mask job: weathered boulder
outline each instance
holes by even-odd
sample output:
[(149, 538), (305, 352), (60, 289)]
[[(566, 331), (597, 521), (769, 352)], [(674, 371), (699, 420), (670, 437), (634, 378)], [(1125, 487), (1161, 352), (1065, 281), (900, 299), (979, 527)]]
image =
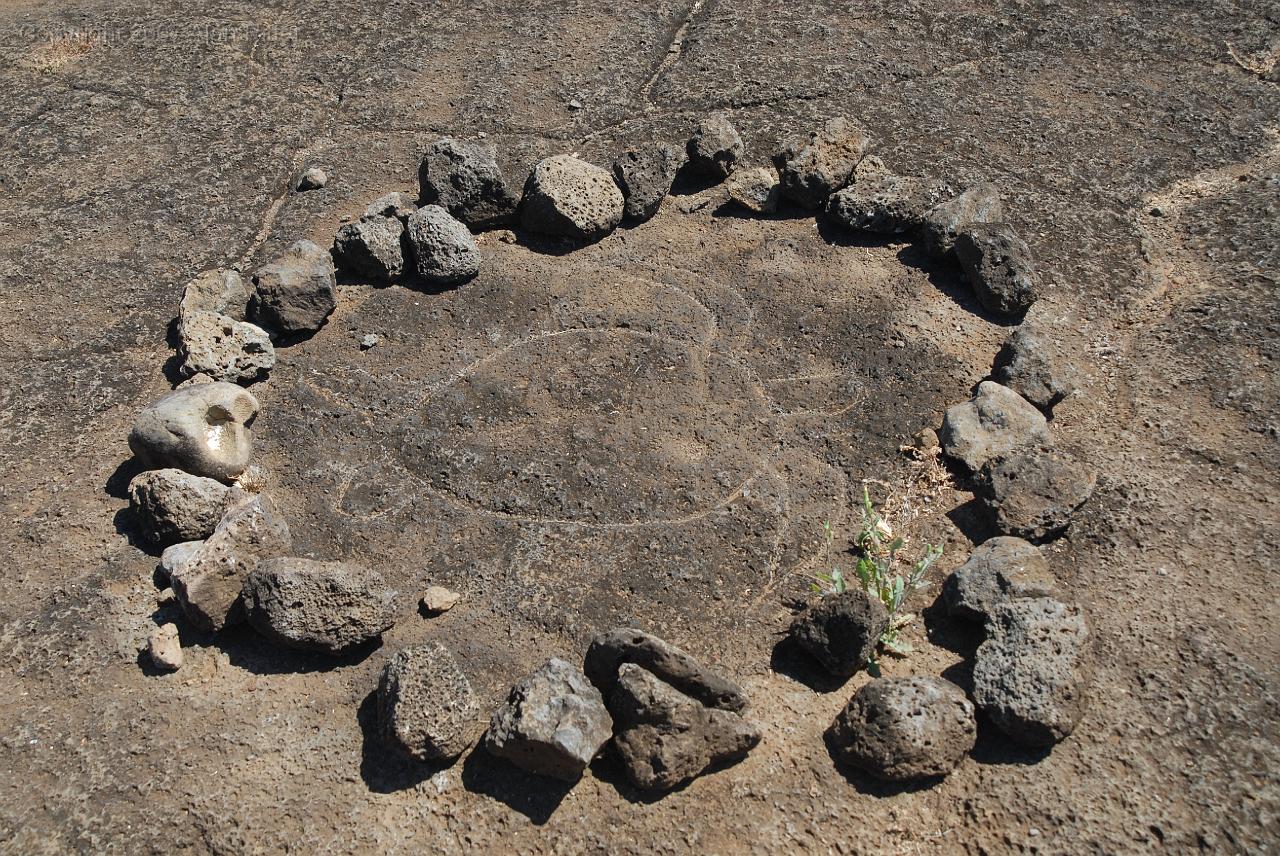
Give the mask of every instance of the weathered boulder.
[(762, 737), (757, 727), (736, 713), (706, 706), (682, 693), (637, 664), (625, 662), (619, 669), (618, 678), (610, 697), (610, 709), (614, 716), (617, 730), (615, 745), (629, 779), (637, 787), (644, 790), (669, 790), (699, 775), (713, 766), (742, 760)]
[(193, 625), (206, 632), (214, 632), (243, 619), (241, 595), (245, 580), (264, 560), (286, 554), (292, 545), (289, 527), (273, 502), (267, 496), (258, 496), (228, 511), (213, 533), (189, 559), (171, 573), (171, 583), (178, 601)]
[(394, 624), (394, 593), (377, 572), (354, 564), (281, 557), (264, 560), (246, 579), (242, 593), (247, 620), (259, 633), (281, 644), (298, 649), (337, 654), (375, 639)]
[(1047, 415), (1052, 413), (1053, 408), (1077, 388), (1076, 370), (1055, 347), (1050, 332), (1038, 323), (1023, 322), (1009, 337), (995, 359), (992, 378), (1017, 392)]
[(1022, 445), (1051, 440), (1045, 417), (1037, 409), (1010, 389), (990, 381), (983, 381), (971, 400), (949, 407), (945, 413), (940, 439), (944, 453), (976, 472), (989, 460)]
[(755, 213), (763, 214), (774, 213), (777, 209), (780, 197), (780, 187), (776, 171), (766, 167), (757, 167), (736, 171), (727, 179), (726, 186), (730, 199), (742, 207)]
[(686, 146), (689, 168), (697, 174), (708, 178), (723, 179), (733, 172), (745, 151), (743, 140), (724, 114), (716, 114), (700, 120)]
[(974, 549), (968, 560), (948, 577), (943, 586), (943, 598), (949, 615), (975, 621), (986, 621), (996, 605), (1007, 600), (1059, 596), (1059, 589), (1039, 548), (1021, 538), (1000, 536), (989, 539)]
[(180, 306), (180, 319), (194, 312), (209, 312), (230, 317), (235, 320), (244, 320), (249, 299), (249, 291), (238, 271), (226, 269), (204, 271), (186, 284)]
[(401, 191), (394, 191), (384, 195), (368, 205), (363, 215), (373, 217), (379, 216), (397, 218), (403, 223), (419, 208), (412, 194)]
[(951, 192), (945, 182), (921, 178), (895, 175), (889, 171), (878, 157), (871, 156), (864, 159), (854, 172), (852, 183), (830, 196), (826, 212), (835, 220), (851, 230), (887, 234), (896, 234), (915, 230), (920, 227), (926, 214)]
[(1081, 609), (1050, 598), (1010, 600), (996, 606), (987, 625), (987, 637), (976, 653), (973, 675), (975, 702), (1006, 735), (1025, 745), (1044, 746), (1059, 742), (1073, 731), (1085, 709), (1090, 667), (1089, 627)]
[(184, 659), (177, 625), (170, 622), (157, 627), (149, 636), (147, 647), (148, 656), (155, 667), (163, 671), (175, 671), (181, 668)]
[(1039, 541), (1058, 535), (1069, 526), (1071, 515), (1091, 497), (1096, 481), (1096, 473), (1067, 451), (1046, 445), (1032, 444), (1018, 447), (989, 460), (977, 475), (977, 494), (993, 517), (997, 531), (1003, 534)]
[(926, 214), (919, 232), (924, 249), (936, 255), (941, 256), (951, 252), (958, 234), (966, 227), (975, 224), (999, 222), (1005, 218), (997, 187), (989, 183), (981, 183), (969, 188), (957, 196), (939, 204)]
[(625, 207), (623, 194), (608, 172), (571, 155), (559, 155), (542, 160), (535, 166), (525, 186), (521, 214), (523, 227), (533, 232), (585, 241), (599, 240), (613, 230), (621, 221)]
[(831, 674), (844, 677), (851, 676), (861, 669), (875, 653), (880, 637), (888, 627), (889, 617), (882, 603), (861, 589), (851, 589), (839, 594), (829, 594), (804, 609), (792, 622), (789, 633), (792, 640), (811, 655)]
[(137, 417), (128, 438), (130, 448), (139, 461), (148, 468), (174, 467), (195, 475), (228, 481), (239, 475), (248, 466), (252, 451), (251, 425), (259, 410), (257, 399), (239, 386), (222, 381), (182, 387), (167, 394), (142, 410)]
[(304, 192), (323, 188), (327, 185), (328, 177), (324, 170), (318, 167), (312, 166), (303, 172), (298, 181), (296, 187), (299, 192)]
[(382, 672), (377, 695), (378, 724), (384, 741), (416, 759), (430, 762), (451, 761), (463, 753), (476, 739), (482, 728), (481, 711), (469, 681), (448, 649), (437, 642), (402, 649), (390, 659)]
[(391, 282), (400, 278), (404, 271), (405, 262), (401, 241), (405, 226), (398, 217), (378, 214), (366, 214), (360, 220), (342, 225), (336, 233), (332, 254), (338, 266), (352, 275), (376, 282)]
[(1025, 312), (1039, 296), (1039, 286), (1034, 263), (1029, 247), (1009, 224), (970, 224), (962, 229), (955, 240), (954, 251), (982, 305), (990, 311), (1007, 315), (1016, 315)]
[(495, 711), (484, 739), (485, 748), (492, 754), (510, 761), (526, 771), (572, 782), (577, 780), (612, 734), (613, 723), (600, 692), (574, 667), (564, 660), (554, 658), (516, 684), (504, 704)]
[(624, 195), (624, 219), (633, 222), (645, 222), (655, 215), (669, 192), (676, 174), (685, 161), (684, 155), (673, 146), (661, 143), (627, 151), (614, 161), (612, 168), (614, 179)]
[(973, 748), (976, 740), (974, 706), (957, 686), (943, 679), (929, 676), (875, 679), (858, 690), (835, 720), (829, 731), (830, 740), (840, 760), (855, 766), (880, 779), (899, 782), (940, 777), (949, 774)]
[(443, 208), (437, 205), (425, 205), (408, 218), (406, 233), (416, 273), (428, 282), (439, 285), (453, 285), (469, 280), (479, 273), (481, 258), (475, 239), (466, 226), (454, 218)]
[(865, 130), (847, 118), (837, 117), (828, 121), (821, 130), (813, 132), (808, 139), (791, 143), (777, 158), (781, 192), (783, 196), (801, 206), (812, 209), (825, 207), (831, 195), (847, 185), (869, 145), (869, 136)]
[(254, 289), (250, 302), (248, 315), (250, 320), (277, 335), (286, 337), (317, 332), (336, 307), (336, 280), (331, 254), (311, 241), (303, 240), (292, 244), (279, 258), (259, 269), (253, 277)]
[(206, 538), (213, 532), (228, 507), (230, 488), (217, 480), (193, 475), (175, 467), (141, 472), (129, 483), (130, 510), (143, 536), (154, 544), (167, 547), (178, 542), (188, 542)]
[(419, 175), (422, 205), (438, 205), (444, 208), (455, 218), (477, 232), (513, 222), (519, 200), (508, 187), (492, 146), (443, 138), (428, 147), (420, 164)]
[(275, 366), (276, 356), (268, 333), (254, 324), (211, 312), (196, 311), (185, 314), (180, 321), (179, 330), (182, 371), (188, 376), (203, 374), (215, 380), (236, 383), (252, 383), (267, 374)]
[(748, 706), (746, 696), (738, 685), (712, 672), (683, 650), (653, 635), (632, 628), (617, 628), (595, 636), (589, 645), (584, 660), (584, 673), (606, 698), (610, 697), (617, 679), (620, 666), (625, 663), (635, 663), (704, 705), (737, 712)]

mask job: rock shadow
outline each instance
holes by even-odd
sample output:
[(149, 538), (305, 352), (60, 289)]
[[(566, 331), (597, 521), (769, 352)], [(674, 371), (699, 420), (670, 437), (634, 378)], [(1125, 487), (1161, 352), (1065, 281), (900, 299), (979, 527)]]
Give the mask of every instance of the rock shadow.
[(910, 237), (904, 234), (887, 234), (851, 229), (824, 211), (808, 212), (814, 217), (819, 236), (828, 245), (846, 248), (883, 248), (908, 241)]
[(672, 788), (657, 790), (646, 790), (638, 788), (629, 780), (611, 742), (608, 747), (593, 762), (590, 768), (593, 775), (596, 779), (611, 786), (618, 795), (633, 805), (653, 805), (672, 795), (686, 790), (695, 780), (727, 770), (742, 762), (746, 758), (728, 759), (715, 764), (698, 773), (695, 777), (683, 782)]
[[(930, 644), (943, 648), (968, 659), (972, 657), (985, 637), (981, 623), (966, 620), (948, 615), (945, 603), (945, 595), (940, 592), (933, 603), (921, 610), (921, 616), (926, 634)], [(945, 580), (942, 586), (945, 590), (947, 584)]]
[(380, 637), (339, 655), (302, 651), (283, 646), (258, 634), (248, 625), (241, 623), (203, 637), (203, 641), (216, 647), (226, 653), (232, 665), (258, 675), (322, 673), (360, 664), (383, 645)]
[(373, 793), (390, 794), (416, 787), (438, 773), (454, 765), (457, 761), (429, 763), (416, 760), (388, 745), (382, 740), (379, 728), (377, 706), (377, 689), (367, 694), (357, 709), (357, 722), (362, 733), (360, 775), (367, 788)]
[(974, 497), (947, 512), (946, 516), (971, 543), (977, 545), (997, 535), (990, 513), (981, 499)]
[(793, 642), (789, 636), (785, 636), (771, 649), (770, 668), (775, 672), (798, 682), (815, 692), (830, 693), (838, 691), (848, 683), (850, 677), (834, 676), (825, 671), (815, 659)]
[(988, 766), (1012, 765), (1017, 766), (1029, 766), (1041, 762), (1051, 754), (1053, 746), (1039, 747), (1025, 746), (1014, 741), (1002, 732), (980, 709), (976, 715), (977, 727), (977, 739), (971, 755), (977, 763)]
[(475, 747), (463, 762), (462, 783), (469, 792), (488, 796), (524, 815), (533, 823), (540, 826), (548, 821), (575, 784), (552, 778), (529, 773), (502, 759), (496, 758), (481, 747)]
[(983, 306), (959, 265), (951, 256), (941, 259), (931, 254), (917, 244), (909, 244), (898, 251), (897, 257), (904, 266), (923, 272), (930, 284), (967, 312), (1000, 327), (1013, 328), (1019, 326), (1026, 312), (1015, 315), (1006, 315), (990, 311)]

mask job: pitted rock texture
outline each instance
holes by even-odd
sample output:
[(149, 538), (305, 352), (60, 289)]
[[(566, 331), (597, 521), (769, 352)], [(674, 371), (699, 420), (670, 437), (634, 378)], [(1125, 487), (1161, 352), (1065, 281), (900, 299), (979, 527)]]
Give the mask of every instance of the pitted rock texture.
[(576, 668), (562, 659), (552, 658), (513, 687), (507, 699), (494, 713), (484, 739), (485, 750), (530, 772), (572, 782), (577, 780), (612, 734), (613, 723), (599, 690)]
[(1025, 312), (1039, 297), (1040, 289), (1034, 261), (1028, 246), (1009, 224), (971, 224), (963, 228), (956, 238), (954, 250), (979, 300), (987, 310), (1006, 315), (1018, 315)]
[[(402, 245), (404, 225), (396, 215), (386, 216), (380, 213), (365, 215), (355, 222), (342, 225), (336, 234), (333, 249), (333, 256), (338, 267), (356, 276), (375, 282), (390, 282), (399, 279), (404, 271), (405, 263)], [(387, 202), (381, 209), (395, 212), (401, 210), (396, 202)]]
[(1072, 515), (1092, 496), (1096, 481), (1096, 472), (1079, 461), (1076, 456), (1065, 450), (1042, 444), (1031, 444), (1018, 447), (988, 461), (977, 476), (977, 494), (993, 518), (997, 530), (1003, 534), (1039, 541), (1061, 534), (1069, 526)]
[(829, 737), (840, 759), (883, 780), (901, 782), (940, 777), (949, 774), (974, 747), (976, 740), (974, 706), (958, 687), (944, 679), (930, 676), (912, 676), (896, 678), (878, 678), (863, 686), (856, 692), (831, 726)]
[(683, 650), (653, 635), (632, 628), (618, 628), (598, 635), (591, 641), (584, 659), (584, 673), (606, 698), (610, 698), (617, 680), (619, 669), (625, 663), (636, 663), (685, 694), (710, 707), (739, 712), (747, 706), (746, 696), (738, 685), (712, 672)]
[(792, 640), (811, 655), (830, 673), (837, 676), (851, 676), (864, 667), (875, 652), (881, 634), (887, 629), (889, 617), (882, 603), (856, 587), (839, 594), (829, 594), (804, 609), (792, 622), (789, 632)]
[(854, 172), (852, 183), (830, 196), (826, 212), (834, 219), (849, 229), (890, 235), (911, 232), (920, 228), (927, 213), (951, 193), (948, 185), (942, 181), (892, 174), (877, 156), (869, 156), (860, 163)]
[[(1062, 353), (1053, 331), (1043, 322), (1024, 321), (1009, 337), (994, 361), (993, 379), (1020, 394), (1048, 416), (1056, 405), (1075, 391), (1077, 384), (1077, 370)], [(1069, 335), (1069, 331), (1063, 330), (1062, 335)]]
[(724, 114), (716, 114), (700, 120), (686, 146), (689, 167), (699, 175), (714, 179), (723, 179), (736, 169), (745, 152), (745, 146), (738, 132)]
[(337, 654), (374, 640), (394, 624), (394, 591), (388, 588), (381, 575), (367, 568), (347, 563), (282, 557), (265, 560), (245, 580), (242, 597), (248, 623), (267, 638), (293, 648)]
[(311, 334), (318, 331), (336, 307), (336, 278), (330, 253), (311, 241), (301, 240), (293, 244), (277, 259), (261, 268), (253, 275), (254, 290), (251, 296), (248, 313), (249, 319), (279, 337), (290, 337)]
[(420, 205), (441, 205), (455, 218), (473, 230), (486, 230), (510, 223), (514, 218), (519, 200), (508, 187), (492, 146), (444, 138), (430, 145), (424, 155), (419, 168)]
[(469, 681), (451, 652), (440, 643), (428, 643), (403, 649), (389, 659), (381, 676), (377, 697), (378, 725), (383, 741), (418, 761), (447, 762), (456, 759), (476, 740), (482, 729), (481, 710)]
[(192, 475), (180, 469), (166, 468), (142, 472), (129, 483), (130, 510), (144, 537), (156, 545), (168, 547), (177, 543), (204, 539), (212, 534), (227, 508), (229, 501), (229, 487), (214, 479)]
[(243, 620), (241, 593), (246, 579), (264, 560), (286, 554), (293, 545), (288, 525), (270, 497), (259, 496), (228, 511), (209, 538), (179, 567), (174, 569), (171, 576), (173, 590), (188, 619), (201, 631), (214, 632)]
[(997, 186), (985, 182), (974, 185), (955, 197), (939, 204), (927, 213), (920, 228), (920, 237), (925, 248), (934, 255), (942, 256), (951, 252), (961, 231), (972, 225), (1004, 221), (1004, 211)]
[(648, 791), (670, 790), (715, 766), (742, 760), (760, 740), (760, 730), (735, 712), (706, 706), (682, 693), (637, 664), (625, 662), (619, 669), (617, 681), (609, 697), (609, 708), (614, 717), (617, 731), (615, 745), (629, 779), (638, 788)]
[(183, 372), (188, 376), (202, 374), (218, 381), (248, 384), (260, 379), (275, 366), (276, 355), (268, 333), (256, 325), (211, 312), (196, 311), (184, 314), (179, 326)]
[(1045, 416), (1015, 392), (994, 382), (984, 380), (971, 400), (948, 407), (939, 436), (944, 453), (976, 472), (991, 459), (1028, 443), (1046, 443), (1051, 440)]
[(987, 540), (975, 548), (966, 562), (949, 576), (943, 585), (943, 598), (949, 615), (979, 622), (987, 620), (995, 606), (1007, 600), (1061, 596), (1058, 584), (1050, 572), (1048, 564), (1038, 547), (1018, 537), (999, 536)]
[(180, 320), (195, 312), (209, 312), (230, 317), (234, 320), (240, 321), (245, 320), (250, 291), (238, 271), (227, 269), (204, 271), (190, 281), (185, 287), (180, 305)]
[(614, 178), (625, 197), (624, 218), (631, 222), (645, 222), (655, 215), (669, 192), (676, 175), (687, 159), (677, 148), (664, 142), (626, 151), (614, 161), (612, 169)]
[(570, 155), (557, 155), (540, 161), (534, 168), (525, 185), (521, 213), (522, 226), (532, 232), (584, 241), (596, 241), (608, 234), (621, 222), (625, 207), (623, 193), (607, 171)]
[(767, 214), (776, 212), (781, 194), (778, 176), (775, 170), (767, 167), (756, 167), (736, 171), (726, 180), (726, 188), (731, 200), (749, 211), (760, 214)]
[(973, 674), (973, 697), (975, 702), (1008, 737), (1030, 746), (1047, 746), (1065, 739), (1076, 727), (1087, 705), (1086, 694), (1090, 677), (1091, 644), (1089, 627), (1082, 608), (1049, 598), (1007, 601), (995, 607), (987, 626), (988, 637), (977, 650)]
[(139, 413), (129, 436), (129, 447), (141, 463), (150, 468), (174, 467), (196, 475), (229, 481), (242, 473), (249, 464), (252, 453), (251, 426), (259, 410), (257, 398), (238, 386), (223, 382), (213, 382), (183, 387), (165, 395)]
[(807, 140), (792, 142), (778, 157), (778, 169), (782, 196), (803, 207), (812, 209), (825, 208), (830, 196), (847, 185), (871, 141), (867, 132), (855, 122), (844, 117), (830, 119), (819, 131), (812, 132)]
[(441, 285), (455, 285), (475, 277), (480, 268), (481, 256), (475, 239), (465, 225), (454, 218), (443, 208), (437, 205), (425, 205), (407, 219), (406, 238), (416, 273), (430, 283)]

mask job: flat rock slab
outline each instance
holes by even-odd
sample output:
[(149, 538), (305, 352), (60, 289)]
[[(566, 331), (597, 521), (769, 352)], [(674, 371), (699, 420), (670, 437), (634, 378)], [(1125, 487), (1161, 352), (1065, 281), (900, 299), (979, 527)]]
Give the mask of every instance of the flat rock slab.
[(685, 694), (710, 707), (739, 712), (747, 707), (747, 699), (741, 688), (734, 683), (710, 671), (686, 652), (654, 636), (635, 629), (619, 628), (596, 636), (589, 645), (584, 662), (584, 672), (605, 697), (611, 696), (621, 666), (626, 663), (636, 663)]

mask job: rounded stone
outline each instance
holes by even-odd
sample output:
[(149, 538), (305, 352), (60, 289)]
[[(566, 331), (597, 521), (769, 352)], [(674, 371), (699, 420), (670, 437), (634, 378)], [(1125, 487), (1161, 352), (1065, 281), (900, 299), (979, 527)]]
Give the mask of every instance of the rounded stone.
[(147, 649), (150, 660), (157, 669), (168, 672), (176, 671), (182, 667), (184, 658), (179, 636), (179, 629), (176, 624), (166, 623), (155, 629), (149, 637)]
[(303, 192), (324, 188), (327, 185), (328, 177), (324, 170), (314, 166), (307, 169), (301, 176), (297, 184), (298, 191)]
[(1043, 443), (1051, 440), (1045, 416), (1014, 391), (991, 381), (983, 381), (971, 400), (949, 407), (945, 413), (940, 439), (944, 453), (976, 472), (988, 461), (1027, 443)]
[(389, 660), (382, 673), (377, 696), (378, 721), (383, 740), (411, 757), (424, 761), (451, 761), (459, 756), (474, 742), (482, 727), (480, 708), (469, 682), (450, 652), (437, 642), (402, 649)]
[(143, 465), (152, 468), (174, 467), (195, 475), (229, 481), (239, 475), (248, 466), (252, 452), (251, 425), (259, 410), (257, 398), (238, 386), (222, 381), (184, 387), (167, 394), (140, 412), (129, 435), (129, 447)]
[(729, 177), (726, 186), (730, 199), (745, 209), (760, 214), (769, 214), (777, 210), (780, 193), (777, 173), (773, 169), (765, 167), (756, 167), (749, 169), (736, 171)]
[(388, 588), (380, 574), (359, 565), (283, 557), (264, 560), (246, 579), (242, 595), (248, 623), (267, 638), (293, 648), (337, 654), (375, 639), (394, 624), (394, 591)]
[(1058, 587), (1039, 548), (1021, 538), (1000, 536), (990, 539), (975, 548), (967, 561), (946, 579), (942, 594), (949, 615), (976, 621), (985, 621), (996, 605), (1012, 598), (1058, 597)]
[(1077, 386), (1077, 370), (1065, 356), (1051, 329), (1039, 323), (1024, 322), (1009, 336), (995, 360), (992, 378), (1017, 392), (1047, 415), (1051, 414), (1055, 406), (1074, 392)]
[(416, 273), (431, 284), (452, 285), (471, 279), (479, 272), (481, 257), (476, 241), (465, 225), (454, 218), (443, 208), (437, 205), (425, 205), (408, 218), (406, 233)]
[(810, 654), (831, 674), (844, 677), (851, 676), (864, 667), (875, 653), (880, 637), (888, 627), (888, 614), (881, 602), (860, 589), (853, 589), (837, 594), (831, 594), (810, 605), (794, 619), (790, 628), (790, 637), (797, 645)]
[(544, 159), (535, 166), (525, 186), (521, 214), (522, 226), (533, 232), (585, 241), (599, 240), (613, 230), (621, 222), (625, 207), (623, 194), (610, 174), (601, 168), (570, 155), (559, 155)]
[(202, 540), (212, 534), (228, 506), (230, 489), (215, 479), (193, 475), (175, 467), (142, 472), (129, 483), (130, 509), (144, 537), (157, 545), (167, 547), (182, 542)]

